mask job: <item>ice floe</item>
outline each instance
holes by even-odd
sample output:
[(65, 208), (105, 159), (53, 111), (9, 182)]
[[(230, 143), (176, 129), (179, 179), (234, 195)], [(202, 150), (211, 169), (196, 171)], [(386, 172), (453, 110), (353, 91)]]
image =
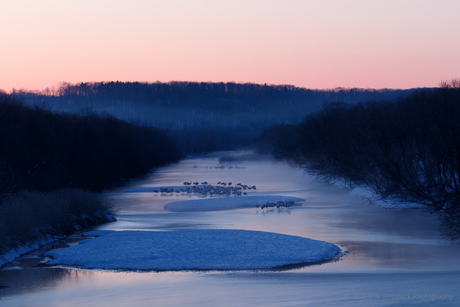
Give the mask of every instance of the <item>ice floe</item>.
[(284, 203), (283, 207), (291, 206), (298, 202), (304, 201), (304, 199), (295, 197), (285, 196), (246, 196), (244, 197), (235, 197), (213, 198), (198, 199), (192, 200), (178, 201), (169, 203), (164, 206), (165, 210), (178, 212), (181, 211), (209, 211), (228, 210), (242, 208), (252, 208), (266, 206), (268, 202), (272, 208), (280, 205), (280, 202)]
[(340, 248), (333, 244), (301, 237), (267, 232), (240, 230), (217, 229), (216, 230), (158, 231), (94, 231), (86, 234), (97, 237), (81, 241), (78, 245), (49, 252), (45, 255), (53, 257), (47, 264), (85, 268), (118, 270), (151, 270), (155, 271), (170, 270), (232, 270), (269, 269), (288, 265), (313, 263), (330, 260), (340, 253)]

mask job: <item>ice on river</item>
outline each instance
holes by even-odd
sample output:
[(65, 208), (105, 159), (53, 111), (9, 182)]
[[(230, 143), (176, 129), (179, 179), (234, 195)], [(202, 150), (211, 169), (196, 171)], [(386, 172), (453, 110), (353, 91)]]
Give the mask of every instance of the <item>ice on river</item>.
[(159, 232), (155, 231), (95, 231), (87, 233), (88, 236), (98, 236), (91, 239), (81, 241), (78, 245), (58, 250), (49, 251), (46, 255), (54, 258), (47, 263), (51, 265), (62, 265), (86, 268), (133, 270), (236, 270), (259, 269), (269, 269), (285, 265), (309, 263), (329, 260), (337, 255), (340, 251), (339, 247), (333, 244), (301, 237), (267, 232), (240, 230), (196, 230)]
[(284, 206), (298, 202), (305, 201), (305, 199), (296, 197), (282, 196), (248, 196), (244, 197), (235, 197), (213, 198), (191, 200), (179, 201), (169, 203), (164, 206), (165, 210), (177, 212), (188, 211), (208, 211), (229, 210), (241, 208), (252, 208), (264, 206), (265, 204), (270, 203), (272, 207), (277, 205), (280, 206), (279, 202), (283, 202)]

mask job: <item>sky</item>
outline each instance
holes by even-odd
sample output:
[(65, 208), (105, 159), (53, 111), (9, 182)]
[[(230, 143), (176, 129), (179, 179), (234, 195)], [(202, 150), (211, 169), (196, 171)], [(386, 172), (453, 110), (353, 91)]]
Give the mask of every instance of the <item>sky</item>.
[(338, 87), (393, 88), (435, 87), (443, 80), (460, 77), (460, 1), (456, 0), (236, 0), (229, 1), (211, 0), (0, 0), (0, 88), (8, 92), (14, 89), (42, 90), (63, 82), (136, 81), (142, 82), (197, 81), (281, 84), (290, 84), (300, 87), (326, 89)]

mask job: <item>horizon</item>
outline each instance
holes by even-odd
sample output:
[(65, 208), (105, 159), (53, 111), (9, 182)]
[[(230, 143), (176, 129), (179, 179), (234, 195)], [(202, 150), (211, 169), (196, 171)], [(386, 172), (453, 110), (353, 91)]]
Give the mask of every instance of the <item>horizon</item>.
[(227, 82), (279, 85), (291, 85), (301, 88), (324, 90), (341, 88), (378, 89), (406, 89), (438, 86), (441, 81), (457, 78), (460, 70), (460, 41), (454, 39), (460, 27), (456, 12), (460, 11), (460, 2), (452, 0), (398, 1), (332, 0), (314, 1), (238, 0), (231, 2), (201, 0), (191, 1), (180, 0), (168, 1), (123, 0), (73, 1), (43, 0), (39, 3), (29, 0), (7, 1), (0, 15), (0, 32), (3, 46), (0, 50), (0, 89), (10, 93), (13, 89), (35, 91), (58, 86), (60, 82), (78, 83), (91, 82), (195, 82)]
[[(276, 87), (280, 87), (284, 86), (293, 87), (296, 89), (327, 92), (359, 90), (366, 91), (389, 91), (427, 89), (438, 88), (440, 85), (432, 87), (397, 88), (373, 88), (351, 87), (319, 88), (310, 88), (297, 86), (290, 84), (270, 84), (266, 83), (242, 82), (237, 82), (231, 81), (225, 82), (203, 81), (181, 81), (175, 80), (167, 82), (163, 82), (157, 81), (153, 82), (139, 81), (124, 81), (115, 80), (111, 81), (104, 81), (82, 82), (73, 83), (65, 82), (59, 82), (56, 86), (48, 87), (44, 89), (36, 89), (34, 90), (23, 88), (18, 89), (14, 88), (9, 92), (0, 88), (0, 95), (4, 91), (7, 95), (20, 94), (24, 94), (24, 93), (37, 95), (54, 96), (59, 96), (58, 90), (62, 86), (70, 85), (71, 86), (76, 86), (80, 84), (97, 84), (120, 83), (154, 84), (191, 83), (211, 83), (216, 84), (220, 83), (229, 84), (241, 84), (239, 85), (252, 84), (261, 86)], [(441, 81), (449, 82), (452, 80), (442, 80)]]

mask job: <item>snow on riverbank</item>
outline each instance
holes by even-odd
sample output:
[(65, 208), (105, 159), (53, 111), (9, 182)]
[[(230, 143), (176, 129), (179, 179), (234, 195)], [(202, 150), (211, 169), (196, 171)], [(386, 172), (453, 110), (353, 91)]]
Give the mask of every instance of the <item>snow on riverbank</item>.
[(371, 188), (364, 186), (355, 186), (351, 187), (343, 180), (338, 179), (333, 181), (327, 181), (324, 183), (331, 185), (339, 187), (347, 190), (349, 195), (355, 196), (372, 203), (387, 209), (404, 210), (422, 210), (427, 208), (424, 205), (416, 203), (405, 202), (390, 198), (384, 200), (374, 193), (374, 192)]
[(380, 199), (370, 188), (364, 187), (356, 187), (347, 192), (351, 195), (359, 197), (367, 200), (382, 207), (389, 209), (406, 210), (411, 210), (424, 209), (426, 208), (423, 204), (404, 202), (396, 200), (392, 200), (391, 198), (384, 200)]
[(65, 236), (42, 235), (42, 237), (32, 242), (27, 243), (11, 249), (7, 252), (1, 255), (0, 256), (0, 268), (4, 265), (13, 261), (14, 259), (43, 246), (57, 241), (64, 238)]
[(246, 196), (244, 197), (236, 197), (214, 198), (198, 199), (194, 200), (178, 201), (169, 203), (164, 206), (165, 210), (178, 212), (187, 211), (209, 211), (228, 210), (242, 208), (254, 208), (257, 206), (261, 207), (267, 203), (272, 203), (283, 202), (283, 204), (300, 202), (305, 200), (301, 198), (285, 196)]
[[(67, 236), (63, 234), (56, 234), (54, 229), (50, 227), (46, 230), (37, 230), (33, 240), (22, 244), (18, 242), (14, 245), (18, 246), (7, 249), (7, 251), (0, 255), (0, 267), (11, 262), (15, 259), (25, 254), (57, 241), (64, 239)], [(80, 230), (82, 228), (109, 222), (113, 222), (117, 220), (114, 215), (106, 211), (99, 211), (98, 213), (92, 216), (87, 215), (83, 215), (78, 218), (75, 215), (73, 220), (75, 221), (71, 227), (76, 231)]]
[(340, 248), (330, 243), (294, 236), (266, 232), (239, 230), (219, 230), (197, 230), (157, 232), (153, 231), (96, 231), (85, 234), (98, 237), (82, 241), (78, 245), (58, 250), (51, 251), (45, 254), (54, 258), (46, 264), (50, 265), (61, 265), (105, 269), (140, 270), (233, 270), (256, 269), (268, 269), (285, 265), (311, 263), (330, 260), (340, 252)]

